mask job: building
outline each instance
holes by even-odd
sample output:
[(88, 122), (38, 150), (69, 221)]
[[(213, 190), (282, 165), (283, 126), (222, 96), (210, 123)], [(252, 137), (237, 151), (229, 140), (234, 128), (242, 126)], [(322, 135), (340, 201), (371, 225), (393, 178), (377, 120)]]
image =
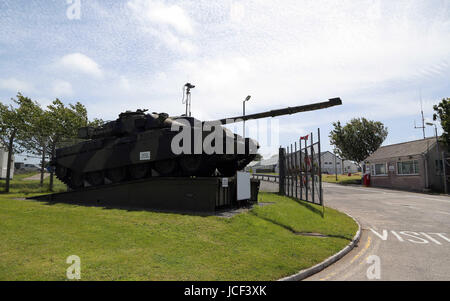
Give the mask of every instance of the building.
[(370, 178), (371, 186), (378, 187), (382, 187), (415, 191), (444, 191), (444, 177), (447, 185), (447, 177), (443, 176), (442, 151), (447, 151), (444, 145), (439, 144), (441, 155), (438, 154), (438, 146), (435, 138), (429, 138), (385, 146), (381, 147), (365, 160), (366, 173), (370, 173)]
[[(7, 173), (7, 172), (8, 152), (3, 149), (0, 149), (0, 178), (2, 179), (6, 179)], [(14, 174), (14, 156), (12, 156), (11, 168), (10, 173), (10, 179), (12, 179)]]
[(360, 167), (352, 161), (347, 160), (343, 160), (331, 152), (330, 151), (326, 151), (321, 153), (321, 173), (333, 174), (337, 172), (341, 174), (354, 173), (361, 171)]
[[(348, 160), (343, 160), (331, 152), (329, 151), (325, 151), (320, 153), (321, 169), (321, 173), (328, 174), (333, 174), (335, 173), (342, 174), (361, 172), (361, 168), (353, 162)], [(300, 151), (295, 152), (297, 153), (293, 153), (293, 156), (297, 158), (297, 161), (300, 160)], [(317, 156), (316, 155), (313, 161), (318, 162)], [(302, 151), (302, 157), (305, 155)]]
[[(326, 152), (321, 152), (321, 172), (323, 173), (334, 174), (337, 170), (337, 173), (341, 174), (354, 173), (361, 171), (359, 166), (353, 162), (348, 160), (343, 160), (332, 153), (328, 151), (324, 151)], [(258, 161), (253, 161), (246, 166), (246, 171), (257, 173), (273, 172), (278, 173), (279, 171), (278, 167), (279, 155), (277, 154), (269, 158), (264, 160)], [(287, 155), (289, 159), (291, 156), (295, 158), (299, 161), (300, 159), (300, 150), (295, 153)], [(313, 159), (317, 162), (317, 158)], [(298, 167), (301, 164), (297, 163)], [(303, 158), (304, 156), (303, 152), (302, 154)]]
[(246, 170), (247, 171), (255, 173), (273, 173), (278, 172), (278, 155), (273, 155), (268, 159), (264, 159), (260, 161), (253, 161), (247, 165)]

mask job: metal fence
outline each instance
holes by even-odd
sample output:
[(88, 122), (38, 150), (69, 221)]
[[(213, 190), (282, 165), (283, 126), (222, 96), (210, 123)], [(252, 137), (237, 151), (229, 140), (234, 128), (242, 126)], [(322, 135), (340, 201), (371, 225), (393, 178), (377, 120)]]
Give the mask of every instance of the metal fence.
[(323, 206), (323, 193), (322, 186), (320, 146), (320, 129), (318, 129), (316, 141), (313, 132), (301, 138), (293, 144), (284, 148), (279, 148), (279, 193), (291, 197), (313, 203), (318, 204)]

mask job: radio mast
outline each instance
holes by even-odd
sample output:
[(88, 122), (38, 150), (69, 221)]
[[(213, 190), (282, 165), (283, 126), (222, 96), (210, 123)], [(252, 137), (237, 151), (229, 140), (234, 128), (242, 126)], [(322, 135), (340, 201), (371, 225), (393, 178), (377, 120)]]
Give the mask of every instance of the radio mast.
[(422, 126), (416, 126), (415, 120), (414, 123), (414, 128), (417, 129), (422, 129), (423, 133), (423, 139), (425, 139), (426, 138), (425, 133), (425, 122), (423, 110), (422, 97), (422, 93), (420, 89), (420, 98), (421, 112)]

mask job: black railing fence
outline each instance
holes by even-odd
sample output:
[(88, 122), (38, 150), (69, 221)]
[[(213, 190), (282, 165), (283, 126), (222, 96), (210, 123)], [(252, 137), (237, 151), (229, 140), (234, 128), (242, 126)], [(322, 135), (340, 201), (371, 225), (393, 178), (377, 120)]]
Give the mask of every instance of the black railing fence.
[(316, 204), (323, 205), (323, 193), (322, 186), (320, 146), (320, 129), (317, 129), (317, 137), (312, 133), (301, 138), (293, 144), (284, 148), (279, 148), (279, 193), (284, 195)]

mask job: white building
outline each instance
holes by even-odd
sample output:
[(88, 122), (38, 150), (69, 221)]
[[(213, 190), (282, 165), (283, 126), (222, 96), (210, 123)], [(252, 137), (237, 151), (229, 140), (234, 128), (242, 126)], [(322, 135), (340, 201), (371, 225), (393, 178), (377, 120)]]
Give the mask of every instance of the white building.
[(278, 172), (278, 155), (274, 155), (267, 159), (263, 159), (260, 161), (253, 161), (248, 164), (245, 170), (249, 172), (256, 173), (263, 173), (268, 172), (272, 173), (274, 172)]
[[(8, 152), (3, 149), (0, 149), (0, 178), (2, 179), (6, 179), (7, 172)], [(12, 156), (11, 168), (10, 173), (10, 179), (12, 179), (14, 174), (14, 156)]]
[(321, 153), (321, 169), (322, 173), (334, 174), (336, 172), (342, 174), (359, 172), (360, 170), (359, 166), (353, 162), (345, 159), (342, 163), (342, 159), (337, 156), (330, 151), (326, 151)]
[[(341, 161), (343, 160), (329, 151), (324, 151), (326, 152), (321, 152), (321, 173), (332, 174), (336, 172), (339, 174), (355, 173), (360, 171), (360, 167), (352, 161), (347, 160)], [(278, 163), (280, 155), (276, 154), (267, 159), (259, 161), (253, 161), (246, 167), (246, 171), (255, 173), (274, 172), (279, 172)], [(297, 151), (297, 162), (300, 158), (299, 151)], [(315, 162), (317, 162), (317, 158), (315, 158)]]

